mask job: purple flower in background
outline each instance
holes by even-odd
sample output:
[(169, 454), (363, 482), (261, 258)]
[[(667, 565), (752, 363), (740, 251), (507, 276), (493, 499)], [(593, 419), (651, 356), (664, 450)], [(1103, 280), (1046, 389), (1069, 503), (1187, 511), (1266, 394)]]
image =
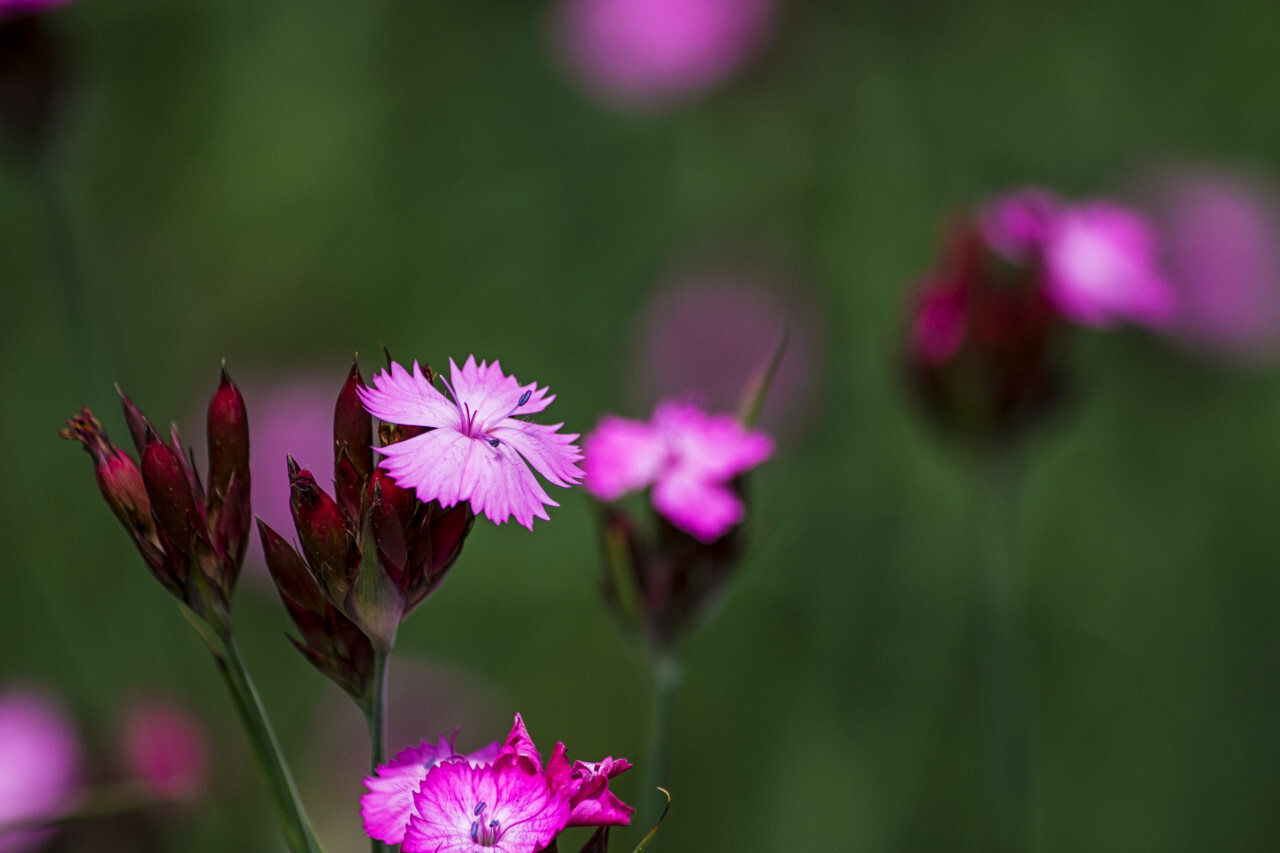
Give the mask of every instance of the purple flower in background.
[(430, 770), (443, 760), (456, 759), (478, 766), (490, 765), (498, 756), (500, 746), (497, 741), (469, 754), (458, 753), (454, 745), (457, 732), (451, 739), (442, 734), (435, 745), (424, 740), (419, 746), (406, 748), (387, 763), (377, 767), (375, 775), (364, 780), (369, 792), (361, 798), (361, 813), (368, 835), (391, 844), (402, 843), (411, 818), (420, 817), (415, 804), (415, 795)]
[(614, 500), (627, 493), (652, 486), (653, 507), (675, 525), (705, 543), (716, 541), (744, 518), (745, 506), (730, 484), (734, 478), (766, 460), (773, 453), (773, 440), (762, 431), (745, 429), (732, 415), (708, 415), (692, 404), (670, 401), (659, 404), (648, 423), (607, 415), (585, 442), (586, 489), (601, 500)]
[(1166, 331), (1191, 346), (1237, 361), (1259, 363), (1272, 361), (1280, 351), (1280, 195), (1266, 178), (1220, 168), (1183, 166), (1154, 169), (1139, 180), (1137, 190), (1161, 237), (1165, 263), (1177, 299), (1174, 315)]
[(787, 343), (760, 413), (760, 424), (777, 433), (802, 427), (810, 409), (821, 366), (819, 323), (807, 294), (797, 288), (776, 288), (769, 278), (758, 274), (711, 270), (677, 273), (650, 300), (637, 324), (633, 376), (633, 404), (646, 411), (661, 399), (693, 397), (709, 410), (734, 411), (742, 404), (743, 389), (768, 362), (784, 332)]
[[(61, 708), (45, 695), (33, 691), (10, 689), (0, 693), (0, 853), (17, 853), (35, 849), (48, 840), (54, 830), (32, 828), (29, 824), (57, 815), (67, 807), (79, 776), (80, 756), (76, 733)], [(5, 829), (10, 824), (28, 824), (22, 828)]]
[(450, 379), (442, 379), (451, 396), (440, 393), (415, 361), (412, 374), (396, 363), (372, 379), (373, 388), (360, 388), (359, 395), (368, 411), (385, 422), (429, 428), (425, 433), (376, 449), (384, 458), (379, 463), (400, 487), (415, 490), (420, 502), (438, 501), (444, 509), (464, 501), (499, 525), (511, 517), (531, 530), (534, 518), (548, 519), (544, 506), (559, 506), (547, 495), (529, 468), (530, 464), (552, 484), (566, 488), (579, 482), (583, 474), (576, 464), (582, 457), (574, 441), (579, 435), (559, 433), (563, 424), (541, 425), (519, 418), (544, 410), (555, 398), (534, 383), (523, 385), (502, 372), (499, 363), (476, 362), (472, 355), (461, 368), (450, 359)]
[(1057, 311), (1073, 322), (1096, 327), (1108, 327), (1122, 321), (1161, 330), (1169, 323), (1174, 310), (1174, 297), (1169, 282), (1159, 267), (1160, 247), (1157, 232), (1141, 213), (1105, 199), (1069, 204), (1038, 188), (1026, 188), (992, 199), (978, 214), (978, 229), (987, 248), (1015, 266), (1041, 272), (1046, 297)]
[(1137, 212), (1106, 201), (1094, 201), (1066, 207), (1054, 217), (1045, 245), (1045, 288), (1050, 302), (1067, 317), (1085, 325), (1107, 327), (1119, 322), (1129, 322), (1158, 329), (1167, 325), (1174, 311), (1173, 292), (1158, 266), (1158, 238), (1152, 226)]
[(495, 743), (471, 755), (459, 755), (445, 738), (403, 752), (365, 781), (369, 791), (361, 801), (367, 834), (389, 843), (402, 843), (406, 853), (421, 851), (494, 849), (506, 853), (532, 853), (547, 847), (566, 826), (627, 825), (633, 810), (608, 791), (608, 779), (631, 767), (627, 760), (607, 758), (597, 763), (569, 762), (563, 743), (558, 743), (545, 770), (519, 713), (502, 748)]
[(13, 14), (36, 13), (46, 11), (67, 4), (71, 0), (0, 0), (0, 16)]
[(132, 777), (139, 781), (155, 796), (163, 799), (182, 800), (196, 798), (206, 787), (209, 765), (209, 748), (203, 723), (189, 710), (172, 702), (156, 699), (148, 699), (136, 702), (129, 711), (124, 724), (123, 743), (124, 761)]
[(705, 93), (728, 80), (758, 52), (770, 35), (774, 0), (563, 0), (556, 10), (555, 31), (566, 61), (583, 86), (605, 102), (624, 107), (641, 108), (659, 106)]

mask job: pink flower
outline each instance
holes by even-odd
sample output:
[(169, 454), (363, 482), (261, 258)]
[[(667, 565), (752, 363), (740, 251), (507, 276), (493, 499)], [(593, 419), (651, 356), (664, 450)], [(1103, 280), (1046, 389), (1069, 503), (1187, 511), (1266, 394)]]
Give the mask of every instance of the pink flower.
[(1165, 166), (1145, 174), (1138, 188), (1138, 197), (1146, 201), (1160, 235), (1170, 278), (1177, 295), (1177, 311), (1167, 332), (1197, 349), (1236, 361), (1261, 364), (1273, 362), (1280, 353), (1280, 191), (1266, 176), (1212, 166)]
[(1054, 218), (1045, 244), (1046, 294), (1055, 307), (1071, 319), (1086, 325), (1106, 327), (1122, 320), (1159, 329), (1168, 324), (1174, 309), (1173, 292), (1158, 267), (1158, 240), (1150, 224), (1136, 212), (1107, 201), (1095, 201), (1067, 207)]
[(187, 709), (166, 701), (152, 699), (136, 703), (130, 710), (124, 726), (123, 743), (125, 763), (132, 775), (157, 797), (176, 800), (191, 799), (201, 793), (207, 782), (209, 763), (208, 743), (203, 725), (199, 719)]
[(595, 497), (612, 501), (629, 492), (652, 486), (652, 501), (656, 509), (672, 523), (706, 543), (713, 542), (742, 520), (745, 510), (742, 500), (729, 485), (732, 479), (769, 458), (773, 450), (773, 440), (762, 431), (746, 429), (731, 415), (709, 415), (690, 403), (667, 401), (658, 405), (649, 423), (608, 415), (601, 420), (596, 430), (586, 439), (586, 487)]
[(499, 750), (496, 743), (468, 756), (457, 755), (443, 737), (438, 744), (404, 751), (365, 782), (370, 791), (361, 800), (367, 834), (388, 843), (402, 843), (405, 853), (442, 850), (475, 851), (491, 847), (503, 853), (532, 853), (547, 847), (566, 826), (627, 825), (633, 810), (608, 790), (608, 779), (630, 768), (627, 760), (607, 758), (597, 764), (569, 763), (563, 744), (558, 742), (545, 772), (535, 747), (518, 713), (506, 742)]
[(991, 249), (1011, 262), (1023, 265), (1034, 265), (1038, 254), (1046, 243), (1057, 211), (1061, 205), (1054, 195), (1040, 188), (1029, 187), (1004, 194), (989, 201), (978, 214), (978, 225), (981, 235)]
[(726, 81), (753, 57), (768, 38), (775, 0), (563, 0), (557, 10), (555, 25), (563, 54), (583, 85), (602, 100), (626, 107), (652, 107), (702, 94)]
[(42, 819), (56, 816), (67, 807), (79, 775), (80, 753), (75, 732), (61, 708), (41, 693), (12, 689), (0, 694), (0, 853), (13, 853), (35, 849), (48, 840), (54, 830), (26, 828), (5, 830), (7, 824), (38, 822)]
[(498, 756), (499, 744), (495, 741), (480, 750), (464, 755), (457, 752), (454, 745), (454, 738), (446, 739), (442, 734), (437, 744), (433, 745), (424, 740), (419, 746), (406, 748), (391, 761), (378, 767), (375, 775), (364, 780), (369, 792), (361, 798), (362, 814), (368, 834), (390, 844), (402, 843), (411, 818), (419, 815), (414, 801), (415, 795), (430, 770), (441, 761), (455, 759), (481, 766), (492, 763)]
[(401, 487), (414, 489), (420, 502), (438, 501), (444, 509), (468, 500), (474, 510), (500, 525), (510, 517), (531, 530), (534, 517), (548, 519), (544, 506), (559, 506), (546, 494), (528, 467), (532, 466), (555, 486), (567, 487), (581, 481), (582, 473), (576, 463), (583, 457), (573, 442), (579, 435), (558, 433), (563, 424), (540, 425), (515, 417), (543, 411), (555, 397), (533, 383), (524, 386), (503, 373), (498, 362), (477, 364), (471, 355), (461, 369), (450, 359), (450, 380), (444, 380), (452, 399), (439, 392), (415, 361), (412, 375), (398, 364), (372, 378), (372, 387), (358, 391), (367, 410), (385, 422), (430, 428), (427, 432), (375, 450), (386, 458), (379, 463)]
[(917, 305), (912, 315), (910, 340), (911, 354), (920, 364), (930, 367), (935, 367), (948, 361), (960, 348), (967, 334), (966, 308), (968, 301), (968, 293), (966, 288), (944, 280), (924, 287), (917, 297)]

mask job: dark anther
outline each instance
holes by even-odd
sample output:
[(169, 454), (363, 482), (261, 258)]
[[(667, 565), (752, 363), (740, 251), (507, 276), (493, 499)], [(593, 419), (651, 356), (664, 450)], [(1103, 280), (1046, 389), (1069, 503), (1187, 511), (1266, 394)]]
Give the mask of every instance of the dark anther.
[(473, 814), (477, 816), (483, 812), (486, 807), (486, 802), (482, 801), (474, 808)]
[(531, 390), (526, 390), (521, 396), (517, 405), (519, 407), (525, 405), (529, 400), (531, 396)]
[(478, 839), (479, 828), (479, 823), (474, 821), (473, 821), (470, 828), (470, 836), (474, 842)]

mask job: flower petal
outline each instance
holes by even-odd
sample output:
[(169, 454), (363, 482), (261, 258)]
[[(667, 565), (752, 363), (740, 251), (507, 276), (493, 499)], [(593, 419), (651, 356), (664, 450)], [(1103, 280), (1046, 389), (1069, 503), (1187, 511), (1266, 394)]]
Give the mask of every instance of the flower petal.
[(542, 773), (542, 767), (540, 757), (523, 721), (522, 717), (518, 712), (514, 719), (512, 728), (497, 757), (495, 763), (505, 758), (525, 759), (535, 772)]
[(495, 437), (511, 446), (546, 479), (556, 486), (568, 487), (581, 481), (583, 473), (576, 463), (583, 457), (575, 442), (579, 435), (557, 432), (564, 424), (545, 425), (509, 418), (491, 432)]
[(367, 410), (381, 420), (389, 423), (433, 427), (459, 427), (460, 421), (457, 406), (429, 383), (415, 360), (412, 375), (394, 361), (388, 371), (379, 373), (371, 379), (372, 387), (356, 388), (361, 400)]
[(584, 443), (585, 459), (583, 465), (586, 479), (585, 486), (590, 493), (604, 500), (615, 500), (630, 491), (646, 487), (657, 478), (667, 454), (666, 442), (661, 432), (650, 424), (614, 416), (605, 416)]
[(740, 499), (726, 486), (699, 479), (683, 471), (677, 471), (659, 480), (652, 492), (652, 500), (656, 509), (677, 526), (708, 544), (718, 539), (744, 517), (744, 507)]
[(361, 797), (361, 810), (366, 832), (369, 836), (391, 844), (398, 844), (403, 840), (410, 818), (416, 813), (413, 799), (422, 781), (437, 762), (460, 757), (475, 766), (491, 763), (499, 749), (496, 741), (481, 749), (466, 755), (456, 754), (452, 741), (442, 734), (435, 745), (423, 740), (419, 745), (404, 749), (390, 761), (378, 767), (375, 776), (366, 778), (364, 783), (370, 792)]
[(678, 457), (674, 467), (684, 474), (703, 480), (726, 481), (766, 460), (773, 452), (773, 441), (765, 432), (745, 429), (736, 418), (728, 414), (710, 415), (691, 405), (677, 402), (669, 402), (658, 405), (652, 422), (666, 435), (670, 450)]

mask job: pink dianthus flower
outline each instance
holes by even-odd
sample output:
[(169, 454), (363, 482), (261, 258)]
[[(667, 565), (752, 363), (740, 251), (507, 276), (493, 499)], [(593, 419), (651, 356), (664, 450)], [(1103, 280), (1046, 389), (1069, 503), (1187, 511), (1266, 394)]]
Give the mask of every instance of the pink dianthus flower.
[(81, 758), (78, 740), (74, 729), (61, 708), (43, 694), (25, 690), (8, 690), (0, 694), (0, 853), (17, 853), (41, 847), (56, 830), (37, 828), (41, 820), (57, 817), (68, 805), (79, 777)]
[(459, 755), (446, 739), (404, 751), (365, 782), (370, 791), (362, 799), (362, 813), (367, 834), (388, 843), (402, 843), (405, 853), (442, 850), (481, 851), (488, 848), (505, 853), (533, 853), (548, 846), (565, 827), (627, 825), (633, 810), (608, 790), (608, 779), (632, 766), (624, 759), (607, 758), (598, 763), (569, 762), (563, 743), (558, 743), (545, 770), (519, 713), (502, 748), (495, 743), (470, 755)]
[(676, 526), (708, 544), (718, 539), (744, 518), (745, 506), (729, 481), (769, 458), (774, 448), (772, 439), (762, 431), (746, 429), (731, 415), (710, 415), (691, 403), (668, 401), (658, 404), (649, 423), (607, 415), (585, 442), (586, 489), (601, 500), (615, 500), (626, 493), (651, 486), (653, 506)]
[(574, 442), (578, 435), (559, 433), (563, 423), (547, 426), (517, 418), (544, 410), (555, 398), (534, 383), (526, 385), (503, 373), (497, 360), (491, 365), (470, 356), (461, 369), (450, 359), (450, 378), (443, 380), (452, 399), (439, 392), (415, 360), (412, 374), (396, 363), (372, 378), (372, 388), (358, 389), (365, 409), (385, 422), (429, 428), (425, 433), (374, 450), (386, 457), (379, 462), (401, 488), (414, 489), (420, 502), (438, 501), (444, 509), (467, 500), (475, 512), (500, 525), (510, 517), (531, 530), (534, 517), (548, 519), (545, 506), (556, 506), (529, 469), (530, 464), (552, 484), (566, 488), (581, 481), (582, 473), (576, 463), (583, 457)]

